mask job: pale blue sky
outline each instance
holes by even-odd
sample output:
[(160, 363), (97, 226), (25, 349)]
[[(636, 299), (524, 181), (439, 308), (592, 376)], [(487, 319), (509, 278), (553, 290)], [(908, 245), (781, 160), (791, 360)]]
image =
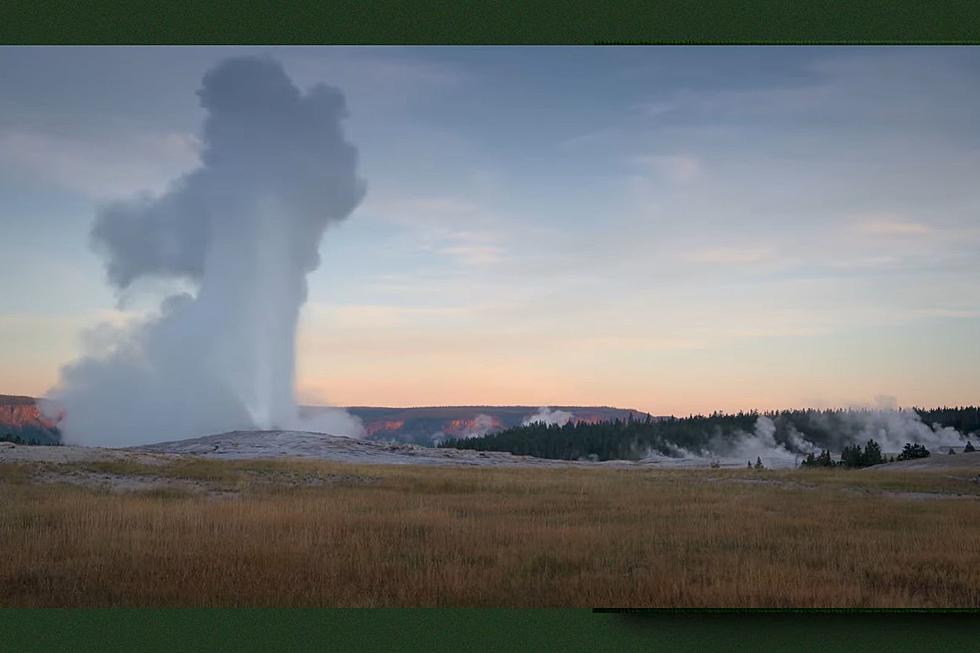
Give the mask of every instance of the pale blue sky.
[(167, 288), (140, 286), (118, 305), (86, 238), (99, 203), (160, 189), (196, 163), (196, 134), (203, 116), (194, 93), (206, 69), (234, 53), (269, 53), (279, 60), (300, 87), (326, 81), (347, 96), (349, 138), (358, 148), (368, 196), (346, 222), (329, 230), (320, 250), (324, 265), (312, 275), (299, 346), (300, 398), (348, 404), (615, 404), (661, 413), (856, 403), (887, 393), (903, 404), (976, 403), (980, 388), (980, 48), (550, 48), (164, 48), (0, 48), (0, 393), (41, 394), (56, 380), (58, 367), (79, 353), (81, 330), (152, 307)]

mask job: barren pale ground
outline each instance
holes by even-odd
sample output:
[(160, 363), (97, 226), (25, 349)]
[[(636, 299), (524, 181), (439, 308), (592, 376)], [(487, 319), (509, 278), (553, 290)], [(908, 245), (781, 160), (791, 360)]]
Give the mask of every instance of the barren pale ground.
[(0, 606), (327, 606), (980, 607), (980, 453), (931, 457), (929, 465), (896, 464), (862, 471), (832, 470), (663, 469), (655, 466), (540, 463), (473, 465), (366, 464), (292, 458), (221, 460), (198, 455), (59, 447), (3, 447), (0, 460)]

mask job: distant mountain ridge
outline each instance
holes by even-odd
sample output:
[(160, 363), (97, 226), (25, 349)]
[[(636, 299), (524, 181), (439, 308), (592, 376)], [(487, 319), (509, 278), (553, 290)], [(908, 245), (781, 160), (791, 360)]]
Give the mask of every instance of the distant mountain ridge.
[(10, 439), (10, 435), (26, 442), (40, 444), (55, 444), (61, 441), (61, 436), (58, 426), (60, 416), (54, 419), (50, 419), (42, 413), (35, 398), (26, 396), (6, 395), (0, 395), (0, 439)]
[[(542, 415), (543, 406), (446, 406), (395, 408), (353, 406), (345, 409), (362, 420), (369, 439), (394, 441), (430, 445), (443, 439), (473, 437), (499, 431), (520, 425), (526, 420), (537, 418), (593, 423), (629, 418), (645, 418), (646, 414), (637, 410), (603, 406), (549, 406)], [(302, 407), (301, 412), (315, 413), (317, 407)]]
[[(606, 406), (550, 406), (544, 414), (539, 406), (475, 406), (382, 407), (357, 406), (345, 408), (353, 415), (361, 419), (367, 434), (366, 439), (431, 445), (444, 439), (472, 437), (492, 433), (522, 424), (526, 420), (535, 418), (593, 423), (618, 419), (645, 417), (646, 413), (640, 411)], [(35, 398), (26, 396), (0, 395), (0, 437), (16, 436), (25, 441), (41, 444), (53, 444), (61, 441), (58, 425), (62, 416), (52, 419), (42, 413)], [(325, 407), (315, 406), (300, 406), (300, 415), (312, 415)]]

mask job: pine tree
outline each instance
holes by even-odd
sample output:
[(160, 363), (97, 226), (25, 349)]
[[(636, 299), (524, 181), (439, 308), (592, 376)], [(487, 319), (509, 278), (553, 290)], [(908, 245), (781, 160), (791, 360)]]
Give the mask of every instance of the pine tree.
[(843, 466), (850, 468), (862, 466), (862, 461), (863, 457), (861, 449), (859, 445), (847, 445), (842, 449), (840, 463)]
[(917, 444), (906, 443), (902, 451), (898, 457), (898, 460), (909, 460), (929, 457), (930, 453), (924, 445), (916, 443)]
[(971, 441), (967, 441), (967, 443), (965, 447), (964, 448), (964, 453), (974, 452), (976, 450), (975, 449)]
[(869, 440), (862, 456), (862, 466), (870, 466), (880, 464), (884, 462), (881, 453), (880, 446), (873, 440)]

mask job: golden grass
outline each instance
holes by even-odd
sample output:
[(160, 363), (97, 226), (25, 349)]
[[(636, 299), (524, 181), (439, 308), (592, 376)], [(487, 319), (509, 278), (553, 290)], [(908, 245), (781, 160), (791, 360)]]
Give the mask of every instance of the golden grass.
[[(0, 466), (0, 606), (342, 606), (891, 607), (980, 607), (980, 501), (976, 497), (928, 499), (893, 492), (979, 493), (971, 481), (936, 473), (882, 474), (840, 471), (660, 471), (593, 469), (466, 469), (364, 466), (306, 462), (222, 462), (197, 460), (162, 467), (117, 463), (58, 466), (60, 471), (192, 479), (201, 492), (176, 487), (124, 493), (68, 485), (35, 483), (23, 466)], [(225, 491), (218, 499), (203, 490)]]

